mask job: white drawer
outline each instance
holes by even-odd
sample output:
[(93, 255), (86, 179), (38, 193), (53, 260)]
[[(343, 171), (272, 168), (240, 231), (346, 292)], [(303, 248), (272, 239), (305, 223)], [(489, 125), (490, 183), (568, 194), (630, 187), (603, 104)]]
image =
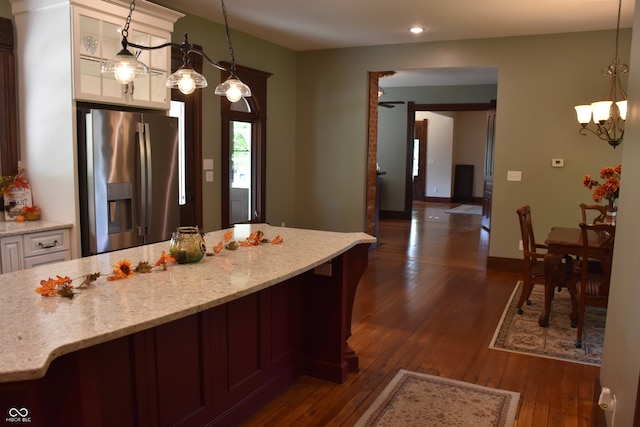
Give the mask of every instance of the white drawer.
[(69, 238), (69, 233), (68, 229), (56, 229), (58, 230), (53, 230), (23, 235), (23, 243), (24, 257), (28, 257), (63, 251), (70, 249)]
[(32, 257), (24, 259), (24, 269), (65, 261), (71, 259), (70, 251), (66, 250), (67, 251), (60, 251)]

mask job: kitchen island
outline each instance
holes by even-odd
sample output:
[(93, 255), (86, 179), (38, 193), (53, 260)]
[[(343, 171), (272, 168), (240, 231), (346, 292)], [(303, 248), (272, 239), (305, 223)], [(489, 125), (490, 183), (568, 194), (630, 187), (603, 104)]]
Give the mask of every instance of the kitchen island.
[[(341, 383), (358, 368), (358, 358), (346, 341), (350, 335), (351, 311), (357, 284), (367, 265), (368, 247), (376, 239), (364, 233), (339, 233), (255, 225), (234, 227), (234, 240), (243, 241), (252, 231), (261, 230), (266, 238), (283, 237), (282, 244), (266, 244), (223, 251), (193, 264), (171, 264), (166, 271), (157, 266), (148, 274), (136, 273), (128, 279), (109, 281), (104, 277), (112, 272), (113, 265), (126, 257), (134, 267), (142, 260), (154, 264), (163, 251), (168, 252), (168, 242), (164, 242), (0, 275), (2, 326), (0, 330), (0, 410), (12, 423), (26, 417), (31, 425), (202, 425), (206, 424), (233, 425), (305, 374)], [(83, 276), (97, 272), (104, 274), (90, 288), (78, 290), (74, 298), (42, 297), (34, 292), (42, 279), (70, 276), (78, 286)], [(223, 240), (224, 230), (204, 235), (208, 250)]]

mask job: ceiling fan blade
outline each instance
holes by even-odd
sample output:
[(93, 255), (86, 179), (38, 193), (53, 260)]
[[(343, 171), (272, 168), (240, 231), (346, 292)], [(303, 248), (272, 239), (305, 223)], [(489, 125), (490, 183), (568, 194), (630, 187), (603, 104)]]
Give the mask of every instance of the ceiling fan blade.
[(393, 108), (398, 104), (405, 104), (405, 102), (403, 101), (382, 101), (378, 103), (378, 105), (387, 108)]

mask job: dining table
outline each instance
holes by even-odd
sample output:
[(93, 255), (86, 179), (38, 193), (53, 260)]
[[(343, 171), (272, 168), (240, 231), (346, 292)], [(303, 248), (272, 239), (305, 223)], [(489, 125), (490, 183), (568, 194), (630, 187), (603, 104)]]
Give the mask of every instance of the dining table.
[[(575, 257), (581, 256), (583, 248), (581, 227), (552, 227), (545, 241), (547, 251), (544, 258), (545, 286), (544, 307), (538, 321), (539, 326), (544, 327), (548, 326), (554, 290), (557, 286), (567, 286), (571, 295), (572, 311), (570, 315), (571, 325), (573, 326), (577, 319), (577, 305), (575, 281), (567, 277), (562, 265), (566, 263), (572, 264)], [(589, 250), (595, 252), (604, 241), (608, 239), (607, 235), (588, 229)], [(571, 265), (566, 266), (570, 275)]]

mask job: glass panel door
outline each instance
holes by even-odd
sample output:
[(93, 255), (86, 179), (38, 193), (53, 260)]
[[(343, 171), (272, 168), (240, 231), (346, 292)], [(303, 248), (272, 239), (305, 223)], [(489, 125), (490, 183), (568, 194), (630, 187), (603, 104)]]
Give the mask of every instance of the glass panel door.
[(230, 222), (233, 224), (251, 221), (252, 217), (252, 212), (256, 211), (252, 202), (253, 198), (252, 177), (252, 155), (251, 151), (252, 143), (252, 124), (249, 122), (235, 121), (230, 121), (230, 205)]

